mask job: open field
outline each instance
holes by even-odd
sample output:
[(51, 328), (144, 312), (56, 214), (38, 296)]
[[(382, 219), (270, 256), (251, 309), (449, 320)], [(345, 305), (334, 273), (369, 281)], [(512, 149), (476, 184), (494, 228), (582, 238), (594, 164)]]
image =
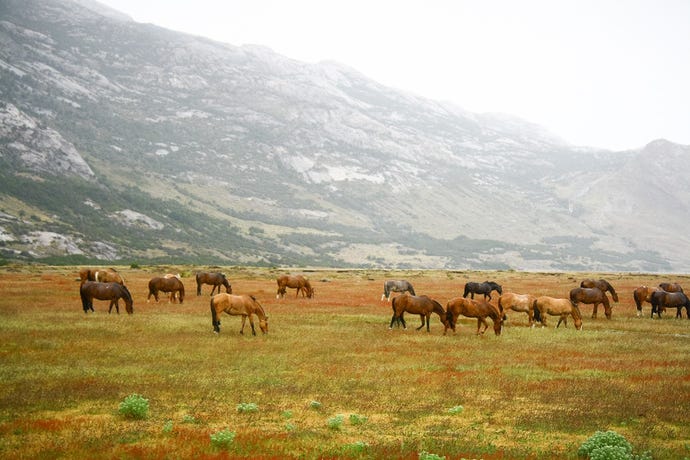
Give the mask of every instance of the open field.
[[(613, 430), (625, 436), (638, 453), (649, 450), (654, 458), (690, 458), (690, 321), (668, 310), (661, 320), (650, 320), (650, 306), (645, 304), (643, 317), (637, 317), (631, 291), (636, 286), (670, 280), (690, 287), (689, 276), (568, 273), (324, 270), (291, 270), (223, 267), (236, 293), (254, 293), (269, 315), (269, 335), (239, 335), (240, 317), (223, 316), (220, 335), (212, 333), (208, 285), (197, 298), (193, 267), (119, 267), (134, 298), (134, 315), (107, 313), (106, 301), (95, 301), (95, 313), (83, 314), (78, 294), (77, 267), (0, 266), (0, 458), (334, 458), (415, 458), (424, 451), (451, 458), (577, 458), (577, 448), (596, 431)], [(583, 331), (561, 327), (527, 328), (527, 314), (512, 312), (501, 336), (494, 336), (491, 326), (484, 336), (475, 336), (476, 320), (463, 319), (456, 335), (445, 336), (437, 315), (432, 316), (431, 333), (414, 330), (420, 319), (407, 314), (408, 330), (390, 329), (391, 304), (380, 300), (385, 278), (405, 278), (412, 282), (418, 294), (427, 294), (443, 304), (461, 294), (465, 281), (496, 280), (506, 291), (563, 297), (585, 277), (605, 277), (617, 290), (621, 301), (613, 306), (613, 319), (591, 319), (591, 306), (582, 305)], [(182, 273), (187, 293), (184, 304), (146, 303), (148, 279), (169, 272)], [(287, 272), (308, 274), (317, 293), (314, 299), (295, 298), (291, 289), (286, 299), (275, 299), (276, 275)], [(134, 392), (150, 400), (147, 419), (127, 420), (117, 413), (120, 402)], [(209, 436), (226, 429), (237, 435), (226, 451), (213, 446)], [(259, 410), (241, 412), (238, 408), (254, 403)]]

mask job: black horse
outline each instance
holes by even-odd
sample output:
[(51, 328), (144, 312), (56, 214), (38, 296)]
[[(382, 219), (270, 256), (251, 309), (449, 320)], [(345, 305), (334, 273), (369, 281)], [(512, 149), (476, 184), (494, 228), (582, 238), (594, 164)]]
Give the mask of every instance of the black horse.
[(493, 290), (497, 291), (502, 296), (502, 287), (498, 284), (492, 281), (486, 281), (482, 283), (473, 282), (469, 282), (465, 284), (463, 297), (467, 297), (470, 293), (473, 300), (475, 294), (483, 294), (486, 301), (487, 296), (490, 301), (491, 299), (491, 293)]
[(682, 318), (682, 308), (686, 308), (686, 314), (689, 320), (690, 318), (690, 299), (682, 292), (675, 292), (657, 291), (653, 293), (652, 292), (650, 302), (652, 306), (651, 318), (655, 312), (660, 319), (661, 315), (661, 312), (668, 308), (676, 307), (677, 309), (676, 318)]

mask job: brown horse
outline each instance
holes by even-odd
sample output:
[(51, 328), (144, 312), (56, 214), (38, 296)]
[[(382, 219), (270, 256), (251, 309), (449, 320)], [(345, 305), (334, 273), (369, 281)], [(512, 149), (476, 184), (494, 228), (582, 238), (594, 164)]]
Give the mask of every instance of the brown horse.
[(202, 284), (208, 284), (213, 286), (212, 290), (210, 294), (212, 296), (217, 288), (219, 294), (220, 292), (221, 286), (225, 286), (226, 290), (226, 293), (231, 294), (233, 289), (227, 279), (225, 274), (217, 272), (200, 272), (196, 274), (197, 292), (197, 296), (201, 295), (201, 288)]
[(149, 301), (151, 296), (153, 295), (157, 303), (159, 300), (158, 292), (163, 292), (170, 293), (170, 302), (174, 299), (176, 294), (178, 295), (180, 303), (183, 303), (185, 290), (182, 282), (178, 277), (173, 276), (168, 278), (164, 277), (155, 277), (150, 280), (148, 284), (149, 292), (147, 299), (147, 304)]
[(421, 325), (415, 330), (421, 330), (426, 323), (427, 332), (430, 332), (430, 318), (432, 313), (437, 313), (443, 325), (446, 325), (446, 313), (441, 304), (425, 295), (419, 296), (414, 296), (406, 293), (393, 298), (392, 303), (393, 315), (388, 329), (392, 329), (394, 322), (398, 322), (402, 324), (403, 328), (406, 329), (406, 324), (404, 318), (404, 313), (407, 312), (411, 314), (419, 314), (421, 321)]
[(302, 275), (281, 275), (276, 279), (278, 288), (277, 291), (276, 298), (280, 298), (286, 296), (286, 288), (296, 288), (296, 298), (302, 292), (303, 297), (312, 298), (314, 295), (314, 291), (308, 279)]
[(690, 299), (682, 292), (669, 292), (662, 290), (652, 293), (651, 298), (652, 311), (651, 314), (652, 319), (655, 311), (660, 319), (661, 315), (661, 312), (668, 308), (676, 307), (677, 309), (676, 318), (682, 318), (682, 308), (685, 308), (688, 319), (690, 319)]
[(242, 326), (239, 333), (243, 335), (246, 319), (249, 318), (253, 336), (256, 334), (253, 318), (255, 314), (259, 319), (259, 326), (263, 334), (268, 333), (268, 317), (263, 308), (253, 295), (235, 295), (224, 293), (219, 293), (212, 297), (210, 302), (210, 306), (212, 317), (212, 322), (215, 334), (220, 332), (220, 322), (219, 315), (223, 312), (233, 316), (242, 316)]
[[(179, 292), (170, 292), (169, 299), (170, 304), (175, 302), (176, 301), (182, 302), (179, 299)], [(178, 273), (179, 274), (174, 274), (168, 273), (163, 276), (163, 278), (176, 278), (181, 281), (182, 279), (181, 275)]]
[(592, 279), (586, 279), (581, 282), (580, 287), (585, 288), (597, 288), (604, 292), (610, 292), (614, 302), (618, 302), (619, 300), (618, 296), (615, 290), (611, 284), (607, 281), (603, 279), (596, 280)]
[(643, 285), (635, 289), (633, 293), (633, 297), (636, 304), (637, 310), (637, 316), (642, 316), (642, 306), (644, 302), (651, 303), (651, 297), (654, 292), (658, 291), (662, 291), (662, 289), (657, 287), (651, 287)]
[(683, 289), (679, 283), (674, 283), (664, 282), (659, 284), (660, 288), (667, 292), (684, 292)]
[[(472, 318), (477, 318), (477, 335), (484, 334), (488, 327), (488, 323), (486, 317), (492, 318), (495, 335), (500, 335), (504, 317), (503, 310), (485, 300), (474, 300), (461, 297), (452, 298), (447, 304), (446, 309), (446, 319), (444, 336), (449, 328), (456, 332), (455, 326), (460, 315)], [(485, 328), (480, 331), (482, 324)]]
[(88, 310), (94, 311), (93, 306), (93, 299), (102, 300), (110, 300), (109, 313), (112, 311), (113, 304), (116, 308), (116, 311), (119, 315), (119, 303), (118, 301), (121, 297), (125, 303), (127, 313), (133, 314), (133, 301), (130, 293), (125, 286), (115, 282), (106, 283), (91, 281), (84, 281), (80, 287), (80, 295), (84, 312), (88, 314)]
[(557, 329), (563, 321), (565, 327), (567, 327), (567, 317), (569, 314), (573, 318), (576, 330), (581, 330), (582, 326), (582, 317), (578, 305), (567, 299), (562, 299), (545, 296), (539, 296), (534, 303), (534, 309), (539, 311), (542, 319), (541, 322), (544, 328), (547, 324), (547, 315), (556, 316), (560, 317), (556, 327)]
[(573, 288), (570, 292), (570, 301), (576, 305), (580, 302), (587, 304), (594, 304), (592, 318), (597, 318), (597, 313), (598, 305), (603, 304), (607, 319), (611, 319), (612, 311), (608, 298), (604, 292), (597, 288)]
[(536, 296), (528, 294), (518, 294), (507, 292), (499, 297), (498, 304), (499, 308), (503, 311), (512, 310), (518, 312), (522, 312), (527, 313), (529, 324), (531, 327), (536, 319), (536, 321), (541, 321), (538, 310), (534, 310), (534, 302)]
[(79, 271), (79, 275), (82, 284), (86, 281), (107, 282), (114, 282), (119, 284), (124, 285), (124, 279), (115, 269), (111, 268), (99, 269), (89, 268), (85, 268)]

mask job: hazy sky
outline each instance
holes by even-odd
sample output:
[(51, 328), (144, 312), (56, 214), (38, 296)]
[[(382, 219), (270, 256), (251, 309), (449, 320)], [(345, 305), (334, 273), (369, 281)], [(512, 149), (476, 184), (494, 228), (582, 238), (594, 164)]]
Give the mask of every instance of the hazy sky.
[(542, 125), (571, 143), (622, 150), (641, 147), (658, 137), (690, 145), (690, 0), (353, 0), (343, 1), (311, 0), (99, 0), (135, 19), (233, 44), (260, 44), (293, 59), (310, 62), (335, 59), (386, 85), (435, 99), (447, 100), (473, 112), (497, 111), (513, 114)]

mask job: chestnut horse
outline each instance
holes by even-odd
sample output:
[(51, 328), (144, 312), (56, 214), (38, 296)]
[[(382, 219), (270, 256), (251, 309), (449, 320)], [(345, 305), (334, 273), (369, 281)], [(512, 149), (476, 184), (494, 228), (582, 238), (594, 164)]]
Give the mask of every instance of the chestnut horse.
[(689, 320), (690, 318), (690, 299), (682, 292), (669, 292), (662, 290), (652, 293), (651, 298), (652, 311), (651, 316), (656, 312), (659, 318), (661, 317), (661, 312), (668, 308), (676, 307), (677, 309), (676, 318), (682, 318), (682, 308), (686, 308), (686, 314)]
[(592, 318), (597, 318), (597, 308), (599, 304), (603, 304), (607, 319), (611, 319), (612, 311), (608, 298), (604, 292), (597, 288), (573, 288), (570, 292), (570, 301), (576, 305), (580, 302), (587, 304), (594, 304)]
[(119, 315), (119, 303), (118, 301), (121, 297), (125, 303), (127, 313), (133, 314), (133, 301), (130, 293), (127, 288), (123, 285), (115, 282), (105, 283), (93, 281), (84, 281), (80, 287), (80, 295), (84, 312), (88, 314), (88, 310), (94, 311), (93, 306), (93, 299), (102, 300), (110, 300), (109, 313), (112, 311), (113, 304), (116, 308), (116, 311)]
[(519, 294), (507, 292), (499, 297), (498, 302), (499, 309), (503, 311), (512, 310), (518, 312), (523, 312), (528, 314), (529, 327), (533, 325), (534, 321), (541, 321), (541, 317), (539, 315), (539, 311), (534, 309), (534, 302), (536, 296), (528, 294)]
[(416, 295), (412, 284), (405, 280), (388, 280), (384, 282), (384, 291), (382, 295), (381, 300), (385, 298), (390, 302), (391, 293), (394, 292), (402, 293), (405, 292), (409, 292), (412, 296)]
[(662, 291), (662, 289), (657, 287), (651, 287), (643, 285), (636, 288), (633, 293), (633, 297), (637, 308), (637, 316), (642, 316), (642, 304), (645, 302), (651, 303), (651, 297), (654, 292), (658, 291)]
[(604, 292), (610, 292), (614, 302), (618, 302), (619, 300), (618, 296), (615, 290), (611, 284), (607, 281), (603, 279), (596, 280), (590, 279), (585, 279), (580, 283), (580, 287), (585, 288), (597, 288)]
[(556, 327), (557, 329), (563, 321), (565, 327), (567, 327), (567, 317), (569, 314), (573, 318), (576, 330), (581, 330), (582, 326), (582, 317), (578, 305), (567, 299), (556, 298), (545, 296), (539, 296), (534, 303), (534, 309), (539, 311), (542, 319), (541, 322), (543, 327), (545, 327), (547, 322), (547, 315), (556, 316), (560, 317)]
[(471, 299), (474, 299), (474, 294), (483, 294), (486, 301), (487, 297), (491, 301), (491, 293), (493, 290), (497, 291), (500, 296), (502, 293), (502, 287), (498, 284), (492, 281), (486, 281), (482, 283), (474, 282), (469, 282), (465, 284), (464, 290), (463, 297), (467, 297), (468, 294), (471, 294)]
[(239, 333), (243, 335), (246, 319), (249, 318), (253, 336), (256, 334), (253, 317), (255, 314), (259, 320), (259, 326), (263, 334), (268, 333), (268, 317), (263, 308), (253, 295), (234, 295), (226, 293), (219, 293), (212, 297), (210, 303), (210, 308), (212, 316), (212, 323), (215, 333), (220, 333), (220, 322), (219, 315), (224, 312), (232, 316), (242, 316), (242, 326)]
[(660, 288), (667, 292), (684, 292), (683, 289), (679, 283), (673, 283), (665, 282), (658, 284)]
[(153, 295), (157, 303), (159, 300), (158, 292), (163, 292), (170, 293), (169, 302), (173, 300), (177, 293), (180, 303), (183, 303), (184, 297), (184, 286), (181, 280), (175, 276), (169, 277), (155, 277), (150, 280), (148, 284), (149, 292), (147, 299), (147, 304), (149, 301), (151, 296)]
[(86, 281), (107, 282), (114, 282), (119, 284), (124, 285), (124, 279), (116, 270), (112, 268), (98, 269), (89, 268), (85, 268), (79, 271), (79, 275), (82, 284)]
[(307, 277), (300, 275), (281, 275), (276, 279), (278, 288), (277, 291), (276, 298), (280, 298), (286, 296), (286, 288), (296, 288), (296, 297), (298, 297), (300, 292), (302, 292), (303, 297), (312, 298), (314, 295), (314, 291)]
[(217, 272), (200, 272), (196, 274), (197, 292), (197, 296), (201, 295), (201, 288), (202, 284), (208, 284), (213, 286), (212, 290), (210, 294), (212, 296), (217, 288), (219, 294), (220, 292), (221, 286), (225, 286), (226, 290), (226, 293), (231, 294), (233, 289), (227, 279), (225, 274)]
[(406, 324), (404, 318), (404, 313), (407, 312), (411, 314), (419, 314), (421, 321), (421, 325), (416, 330), (422, 329), (426, 322), (427, 332), (430, 332), (430, 318), (432, 313), (437, 313), (442, 324), (446, 325), (446, 313), (441, 304), (425, 295), (419, 296), (414, 296), (407, 293), (393, 298), (392, 303), (393, 315), (388, 329), (392, 329), (394, 322), (398, 322), (402, 324), (403, 328), (406, 329)]
[[(456, 332), (455, 326), (460, 315), (472, 318), (477, 318), (477, 335), (484, 334), (488, 327), (488, 323), (485, 318), (489, 317), (493, 320), (493, 324), (495, 335), (500, 335), (504, 316), (503, 310), (485, 300), (474, 300), (461, 297), (452, 298), (447, 304), (446, 309), (446, 319), (444, 336), (449, 328)], [(482, 324), (485, 328), (480, 331)]]

